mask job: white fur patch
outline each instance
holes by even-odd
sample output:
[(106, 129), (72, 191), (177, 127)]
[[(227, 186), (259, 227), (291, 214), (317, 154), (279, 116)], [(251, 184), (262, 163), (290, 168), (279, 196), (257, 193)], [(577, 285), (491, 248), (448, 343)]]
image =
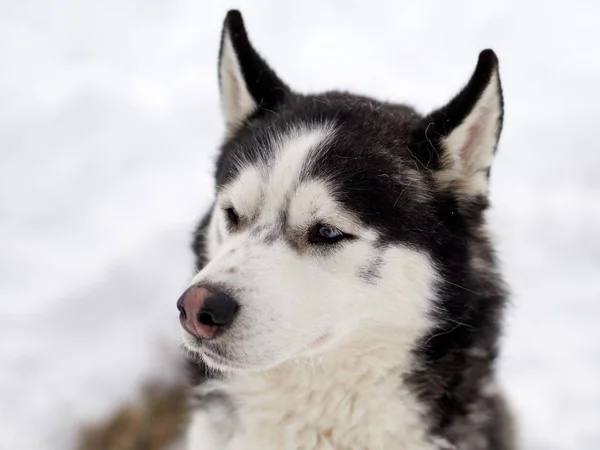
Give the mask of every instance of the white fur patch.
[(228, 449), (228, 436), (224, 436), (218, 426), (218, 421), (224, 418), (214, 418), (214, 411), (203, 410), (201, 411), (196, 411), (192, 416), (187, 432), (187, 442), (188, 440), (187, 450), (223, 450)]
[(233, 205), (239, 216), (251, 220), (255, 218), (259, 211), (263, 197), (263, 182), (261, 172), (255, 167), (248, 167), (240, 173), (235, 182), (231, 185), (222, 193), (220, 203), (226, 206)]
[[(276, 450), (390, 449), (429, 450), (445, 448), (427, 436), (427, 426), (423, 419), (423, 407), (408, 388), (402, 384), (402, 375), (410, 365), (409, 353), (393, 327), (365, 328), (352, 340), (323, 355), (297, 359), (268, 372), (236, 374), (221, 387), (232, 397), (237, 406), (236, 415), (237, 427), (233, 438), (218, 446), (209, 447), (203, 434), (193, 431), (189, 440), (189, 450)], [(213, 442), (219, 442), (219, 437), (210, 426), (210, 412), (198, 412), (193, 423), (212, 435)]]
[(267, 197), (266, 210), (271, 211), (280, 210), (286, 197), (298, 181), (302, 167), (317, 155), (319, 147), (323, 145), (329, 140), (333, 138), (334, 131), (330, 126), (322, 125), (322, 126), (310, 129), (296, 128), (291, 129), (288, 135), (276, 139), (276, 148), (277, 157), (272, 167), (268, 169)]
[(255, 110), (256, 104), (247, 88), (240, 66), (238, 59), (231, 41), (229, 32), (226, 28), (224, 32), (221, 57), (219, 70), (220, 72), (220, 96), (222, 114), (226, 124), (227, 131), (230, 132), (236, 128), (239, 124)]

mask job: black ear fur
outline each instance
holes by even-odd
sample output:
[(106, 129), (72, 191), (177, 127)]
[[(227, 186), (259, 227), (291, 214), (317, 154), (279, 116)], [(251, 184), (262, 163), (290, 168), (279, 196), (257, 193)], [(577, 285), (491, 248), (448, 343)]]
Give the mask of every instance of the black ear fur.
[[(497, 75), (498, 69), (498, 60), (496, 54), (490, 49), (486, 49), (481, 52), (474, 72), (467, 84), (448, 104), (427, 116), (430, 122), (434, 122), (433, 131), (445, 136), (463, 122), (463, 121), (471, 112), (490, 82), (492, 77)], [(499, 119), (498, 134), (500, 133), (502, 126), (502, 114)], [(500, 83), (497, 85), (500, 93), (501, 107), (503, 107)]]
[[(433, 170), (443, 169), (443, 139), (464, 122), (475, 107), (494, 76), (498, 77), (497, 82), (498, 96), (500, 103), (500, 114), (497, 125), (496, 138), (496, 144), (502, 128), (503, 116), (503, 107), (502, 90), (498, 73), (498, 58), (492, 49), (486, 49), (480, 53), (476, 67), (468, 83), (457, 95), (444, 106), (427, 115), (416, 130), (414, 135), (417, 145), (413, 153), (422, 165)], [(496, 147), (492, 149), (495, 153)]]
[(219, 82), (222, 89), (221, 71), (220, 70), (226, 36), (228, 34), (236, 56), (247, 89), (257, 106), (257, 110), (271, 110), (284, 101), (290, 90), (286, 84), (280, 79), (253, 47), (248, 38), (241, 13), (237, 10), (230, 10), (227, 14), (224, 22), (219, 53)]

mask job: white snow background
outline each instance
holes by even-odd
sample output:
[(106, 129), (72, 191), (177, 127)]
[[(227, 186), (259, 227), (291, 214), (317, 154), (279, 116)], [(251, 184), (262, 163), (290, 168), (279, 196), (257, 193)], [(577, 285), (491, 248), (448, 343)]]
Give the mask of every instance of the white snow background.
[(211, 199), (212, 160), (223, 130), (219, 112), (216, 61), (221, 22), (229, 6), (241, 8), (254, 44), (286, 82), (299, 91), (341, 88), (416, 105), (423, 112), (444, 103), (468, 80), (480, 50), (490, 46), (499, 54), (506, 106), (505, 126), (493, 174), (491, 220), (505, 270), (514, 292), (501, 367), (503, 381), (519, 415), (526, 450), (600, 449), (600, 145), (600, 6), (599, 2), (450, 1), (239, 1), (233, 5), (202, 0), (0, 0), (0, 450), (62, 450), (71, 448), (79, 425), (109, 415), (121, 402), (134, 396), (141, 382), (174, 377), (179, 331), (175, 302), (192, 273), (190, 232)]

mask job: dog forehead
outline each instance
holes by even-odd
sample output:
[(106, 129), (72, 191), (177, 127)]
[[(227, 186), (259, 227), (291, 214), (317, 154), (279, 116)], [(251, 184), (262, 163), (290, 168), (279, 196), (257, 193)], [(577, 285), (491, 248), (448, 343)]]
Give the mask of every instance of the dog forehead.
[[(411, 135), (411, 130), (421, 117), (416, 111), (405, 105), (382, 102), (370, 98), (335, 91), (314, 95), (294, 95), (275, 111), (252, 118), (223, 142), (217, 164), (217, 184), (221, 186), (231, 182), (237, 175), (239, 171), (249, 165), (266, 165), (275, 160), (283, 147), (290, 144), (294, 148), (294, 141), (302, 142), (302, 136), (319, 129), (331, 131), (331, 139), (324, 139), (324, 144), (330, 143), (349, 156), (365, 156), (367, 152), (371, 154), (378, 153), (382, 156), (393, 156), (385, 150), (393, 150), (395, 155), (406, 154)], [(355, 158), (358, 166), (363, 158)]]
[(277, 207), (292, 195), (300, 180), (302, 174), (333, 137), (334, 131), (332, 126), (324, 124), (318, 126), (293, 128), (284, 135), (276, 136), (276, 148), (272, 161), (264, 167), (266, 174), (266, 195), (267, 207)]
[(234, 156), (232, 163), (234, 176), (230, 177), (221, 188), (222, 196), (239, 209), (256, 209), (259, 202), (263, 210), (280, 210), (293, 194), (300, 184), (302, 176), (314, 162), (318, 155), (333, 138), (335, 131), (331, 124), (325, 124), (293, 126), (280, 131), (271, 130), (271, 134), (268, 138), (255, 141), (244, 156)]
[[(340, 213), (346, 213), (364, 225), (383, 231), (398, 240), (406, 240), (408, 223), (424, 217), (435, 192), (427, 175), (417, 163), (411, 152), (414, 124), (420, 117), (413, 109), (404, 106), (377, 102), (370, 99), (334, 93), (319, 96), (298, 98), (273, 113), (250, 122), (224, 143), (217, 167), (217, 185), (220, 192), (236, 192), (234, 205), (247, 217), (261, 222), (286, 219), (292, 207), (305, 224), (311, 218), (336, 221)], [(310, 182), (319, 184), (319, 195), (307, 195), (312, 189), (299, 189)], [(331, 205), (330, 199), (334, 200), (333, 207), (313, 208), (320, 203)]]

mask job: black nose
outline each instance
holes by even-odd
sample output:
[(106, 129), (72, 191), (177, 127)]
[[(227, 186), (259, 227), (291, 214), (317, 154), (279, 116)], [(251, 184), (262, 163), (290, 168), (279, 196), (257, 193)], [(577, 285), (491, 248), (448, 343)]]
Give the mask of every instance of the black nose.
[(209, 326), (225, 327), (230, 325), (233, 321), (236, 314), (239, 308), (239, 304), (229, 295), (221, 291), (212, 291), (204, 302), (203, 306), (199, 311), (197, 316), (199, 323)]
[(201, 339), (212, 339), (226, 330), (228, 326), (232, 323), (239, 308), (239, 304), (228, 294), (224, 292), (213, 288), (208, 288), (200, 285), (196, 285), (189, 288), (180, 298), (177, 303), (178, 310), (180, 311), (180, 321), (184, 329), (189, 333)]

